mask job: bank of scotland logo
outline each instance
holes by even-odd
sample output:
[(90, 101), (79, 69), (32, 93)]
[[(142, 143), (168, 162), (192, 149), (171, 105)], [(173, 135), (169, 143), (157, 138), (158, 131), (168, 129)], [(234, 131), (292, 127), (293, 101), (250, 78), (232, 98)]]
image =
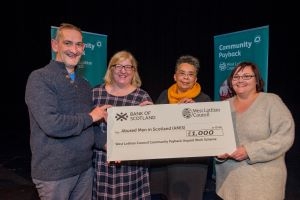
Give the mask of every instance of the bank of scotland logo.
[(187, 108), (183, 109), (182, 113), (183, 117), (188, 119), (192, 117), (192, 110), (190, 108)]
[(117, 113), (115, 117), (118, 122), (120, 120), (121, 121), (129, 119), (128, 118), (128, 117), (127, 113), (124, 113), (120, 112), (122, 113)]

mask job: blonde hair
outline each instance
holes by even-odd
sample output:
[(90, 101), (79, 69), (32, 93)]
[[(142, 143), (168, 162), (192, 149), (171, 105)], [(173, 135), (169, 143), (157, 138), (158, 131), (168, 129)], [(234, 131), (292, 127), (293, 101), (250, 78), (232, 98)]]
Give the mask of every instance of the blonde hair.
[(123, 50), (114, 54), (111, 58), (109, 62), (108, 66), (104, 79), (105, 84), (112, 84), (113, 82), (112, 74), (113, 66), (114, 65), (127, 59), (129, 59), (132, 65), (133, 65), (134, 75), (130, 85), (132, 85), (136, 87), (140, 87), (142, 83), (140, 77), (138, 73), (137, 64), (137, 62), (133, 55), (130, 52)]

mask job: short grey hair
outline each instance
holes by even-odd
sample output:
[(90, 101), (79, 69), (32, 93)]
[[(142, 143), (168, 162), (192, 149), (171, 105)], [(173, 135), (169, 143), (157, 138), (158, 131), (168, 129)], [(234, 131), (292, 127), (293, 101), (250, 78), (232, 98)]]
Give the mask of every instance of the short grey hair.
[(185, 56), (180, 56), (177, 60), (176, 62), (175, 73), (178, 69), (179, 65), (181, 65), (183, 63), (187, 63), (194, 66), (196, 69), (196, 71), (197, 75), (200, 68), (200, 64), (199, 61), (196, 57), (189, 55), (183, 55)]

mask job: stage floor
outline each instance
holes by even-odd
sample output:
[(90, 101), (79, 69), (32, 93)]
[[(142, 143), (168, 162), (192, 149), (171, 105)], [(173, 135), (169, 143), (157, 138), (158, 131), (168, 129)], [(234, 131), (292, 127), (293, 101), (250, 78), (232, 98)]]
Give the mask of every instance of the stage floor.
[[(0, 199), (7, 200), (39, 200), (38, 196), (34, 187), (31, 181), (30, 172), (30, 156), (22, 154), (23, 155), (0, 155)], [(300, 155), (293, 155), (297, 153), (289, 152), (287, 155), (286, 159), (288, 171), (288, 175), (286, 191), (286, 200), (291, 200), (300, 199), (300, 167), (298, 159)], [(207, 181), (206, 188), (203, 200), (219, 200), (215, 193), (215, 184), (213, 179), (208, 179)], [(153, 200), (164, 199), (156, 195), (153, 198)]]

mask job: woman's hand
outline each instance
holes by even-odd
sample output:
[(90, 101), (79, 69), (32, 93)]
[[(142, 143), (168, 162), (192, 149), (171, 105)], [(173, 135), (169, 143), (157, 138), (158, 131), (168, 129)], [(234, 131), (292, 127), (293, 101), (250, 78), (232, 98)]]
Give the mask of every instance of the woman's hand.
[(192, 103), (196, 102), (192, 99), (188, 98), (184, 98), (179, 101), (178, 100), (179, 105), (181, 103)]
[(216, 160), (220, 162), (223, 162), (228, 159), (232, 159), (234, 160), (241, 161), (247, 159), (248, 159), (248, 155), (246, 150), (244, 146), (243, 145), (238, 147), (237, 148), (232, 154), (230, 154), (226, 153), (221, 155), (216, 156)]
[(248, 155), (246, 150), (244, 146), (239, 146), (230, 156), (231, 158), (236, 160), (240, 161), (244, 160), (248, 158)]
[(218, 155), (217, 158), (221, 160), (225, 160), (231, 157), (230, 156), (228, 153), (224, 153), (226, 154)]
[(142, 102), (138, 105), (142, 106), (149, 105), (153, 105), (153, 102), (149, 101), (147, 101), (147, 100)]

